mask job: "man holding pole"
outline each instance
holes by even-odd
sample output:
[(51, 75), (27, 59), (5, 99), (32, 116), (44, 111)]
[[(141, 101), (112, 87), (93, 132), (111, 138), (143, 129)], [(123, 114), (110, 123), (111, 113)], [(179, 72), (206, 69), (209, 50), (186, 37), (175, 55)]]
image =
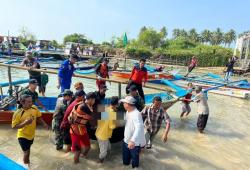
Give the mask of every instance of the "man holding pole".
[(134, 66), (134, 67), (130, 76), (128, 84), (126, 88), (126, 92), (128, 95), (130, 87), (133, 85), (135, 85), (137, 89), (139, 94), (144, 101), (145, 101), (144, 92), (142, 86), (145, 86), (145, 84), (147, 81), (148, 74), (147, 72), (147, 68), (144, 67), (144, 66), (146, 62), (146, 60), (144, 59), (140, 59), (140, 61), (139, 66)]
[(57, 88), (59, 89), (61, 86), (61, 93), (63, 93), (65, 89), (70, 89), (72, 77), (74, 75), (74, 71), (76, 70), (74, 66), (74, 65), (77, 61), (80, 58), (77, 55), (73, 54), (72, 54), (69, 59), (65, 60), (61, 65), (58, 72), (58, 83)]

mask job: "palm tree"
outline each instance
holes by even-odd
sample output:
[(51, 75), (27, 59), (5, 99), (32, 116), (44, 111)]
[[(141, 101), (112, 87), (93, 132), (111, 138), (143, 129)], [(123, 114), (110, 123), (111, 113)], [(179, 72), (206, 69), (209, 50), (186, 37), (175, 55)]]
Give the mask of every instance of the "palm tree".
[(173, 29), (172, 34), (173, 39), (177, 39), (180, 35), (180, 29)]
[(217, 28), (216, 31), (215, 30), (212, 34), (211, 44), (214, 45), (218, 45), (222, 43), (223, 41), (223, 33), (220, 28)]
[(188, 38), (188, 32), (187, 34), (186, 30), (182, 29), (180, 31), (180, 37), (185, 38), (185, 39)]
[(163, 38), (165, 38), (167, 35), (167, 33), (168, 35), (167, 30), (165, 26), (161, 28), (160, 33), (161, 33)]
[(212, 34), (209, 30), (205, 29), (205, 30), (201, 32), (201, 37), (202, 43), (209, 43), (210, 42), (211, 43)]
[(231, 29), (230, 29), (228, 33), (229, 35), (229, 40), (230, 40), (228, 44), (229, 47), (233, 41), (234, 43), (236, 39), (236, 34), (235, 30)]
[(140, 34), (145, 31), (147, 30), (146, 26), (144, 26), (140, 29), (140, 33), (138, 34)]
[(197, 42), (199, 41), (199, 36), (195, 29), (196, 28), (192, 28), (188, 33), (188, 36), (192, 41)]

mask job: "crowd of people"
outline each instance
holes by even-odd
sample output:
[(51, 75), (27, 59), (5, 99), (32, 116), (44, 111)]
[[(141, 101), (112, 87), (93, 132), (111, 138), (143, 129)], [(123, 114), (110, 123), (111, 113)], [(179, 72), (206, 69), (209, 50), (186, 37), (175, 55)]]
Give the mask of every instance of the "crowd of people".
[[(75, 69), (74, 64), (78, 59), (78, 55), (71, 55), (70, 58), (64, 61), (61, 66), (58, 73), (58, 87), (61, 92), (57, 100), (52, 122), (52, 129), (55, 135), (55, 150), (62, 150), (65, 144), (66, 146), (65, 152), (74, 152), (74, 163), (79, 163), (81, 157), (86, 157), (91, 148), (90, 139), (96, 138), (99, 146), (99, 150), (98, 162), (102, 164), (111, 148), (110, 140), (112, 137), (114, 129), (120, 126), (124, 126), (124, 137), (122, 147), (122, 160), (124, 165), (128, 165), (132, 164), (132, 168), (139, 167), (139, 159), (141, 150), (145, 148), (148, 149), (152, 148), (152, 144), (161, 127), (163, 121), (165, 122), (164, 131), (162, 137), (162, 142), (167, 142), (171, 119), (168, 114), (166, 108), (162, 107), (163, 99), (159, 96), (154, 97), (151, 105), (145, 105), (145, 98), (143, 88), (147, 81), (147, 70), (144, 66), (146, 62), (146, 59), (141, 59), (138, 66), (133, 67), (126, 89), (127, 96), (120, 100), (117, 96), (110, 97), (108, 106), (104, 105), (105, 96), (108, 89), (106, 85), (106, 78), (109, 78), (108, 61), (109, 60), (105, 59), (96, 69), (97, 80), (96, 83), (98, 91), (85, 93), (83, 82), (78, 82), (74, 84), (74, 93), (70, 88)], [(38, 94), (36, 91), (37, 86), (43, 87), (40, 78), (41, 74), (36, 74), (29, 70), (30, 78), (29, 87), (24, 91), (20, 97), (19, 107), (13, 116), (12, 124), (12, 128), (18, 129), (17, 137), (24, 154), (23, 159), (24, 164), (30, 164), (30, 149), (35, 137), (36, 121), (41, 122), (46, 128), (50, 127), (41, 119), (41, 113), (35, 104), (47, 110), (38, 99)], [(186, 116), (191, 112), (190, 102), (197, 102), (199, 115), (197, 123), (198, 130), (202, 133), (206, 125), (209, 113), (209, 110), (206, 97), (199, 86), (195, 87), (190, 83), (187, 88), (188, 94), (182, 98), (182, 110), (181, 117)], [(23, 61), (22, 65), (37, 68), (39, 64), (27, 54), (27, 58)], [(119, 118), (121, 113), (125, 122), (125, 126), (120, 123)], [(195, 90), (196, 94), (193, 98), (192, 92)], [(106, 118), (103, 118), (103, 113), (107, 113)]]

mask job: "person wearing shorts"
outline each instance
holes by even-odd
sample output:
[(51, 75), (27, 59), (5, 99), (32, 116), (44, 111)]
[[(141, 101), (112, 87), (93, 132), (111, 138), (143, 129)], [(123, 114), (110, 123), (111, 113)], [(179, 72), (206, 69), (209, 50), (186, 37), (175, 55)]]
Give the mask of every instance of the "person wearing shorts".
[(186, 73), (185, 77), (189, 77), (188, 76), (197, 65), (198, 63), (197, 58), (194, 56), (193, 56), (190, 63), (188, 67), (187, 74)]
[(18, 129), (17, 135), (18, 141), (24, 154), (23, 157), (23, 163), (28, 166), (30, 165), (30, 150), (31, 146), (33, 143), (35, 135), (36, 123), (37, 121), (41, 122), (48, 130), (48, 125), (45, 123), (41, 117), (41, 113), (37, 108), (34, 104), (33, 106), (32, 97), (29, 95), (25, 94), (20, 96), (20, 103), (19, 108), (15, 112), (13, 116), (12, 123), (12, 125), (11, 125), (13, 129)]
[(91, 92), (86, 95), (86, 98), (85, 103), (78, 105), (75, 106), (72, 111), (68, 118), (70, 124), (71, 124), (70, 128), (70, 132), (72, 144), (72, 150), (74, 153), (74, 163), (79, 163), (79, 158), (81, 151), (83, 152), (83, 156), (85, 156), (86, 157), (90, 149), (90, 141), (86, 126), (86, 125), (92, 117), (93, 111), (93, 107), (92, 107), (95, 102), (95, 97), (96, 99), (95, 93)]
[(182, 106), (182, 111), (180, 117), (181, 119), (184, 115), (185, 113), (185, 116), (189, 116), (188, 115), (191, 111), (190, 103), (191, 101), (192, 94), (193, 88), (194, 88), (192, 83), (188, 83), (187, 87), (187, 91), (189, 92), (184, 98), (183, 100), (182, 98), (181, 108)]

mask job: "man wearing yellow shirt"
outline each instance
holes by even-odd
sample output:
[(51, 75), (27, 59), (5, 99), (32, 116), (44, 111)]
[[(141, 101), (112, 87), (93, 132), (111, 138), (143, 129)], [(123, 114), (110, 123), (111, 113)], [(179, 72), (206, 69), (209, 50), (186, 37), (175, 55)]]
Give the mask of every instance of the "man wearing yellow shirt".
[(41, 113), (37, 108), (37, 107), (32, 104), (32, 97), (29, 95), (23, 94), (20, 98), (20, 104), (18, 110), (14, 113), (12, 121), (12, 128), (17, 129), (18, 129), (17, 136), (20, 145), (24, 153), (23, 160), (24, 164), (28, 165), (29, 167), (30, 162), (29, 158), (30, 152), (30, 148), (33, 143), (34, 137), (35, 137), (36, 121), (43, 123), (43, 125), (47, 128), (49, 127), (48, 126), (43, 120), (41, 117)]
[(118, 97), (113, 96), (111, 99), (110, 105), (107, 110), (108, 116), (109, 117), (105, 120), (98, 120), (96, 132), (95, 134), (97, 138), (99, 146), (100, 151), (99, 156), (99, 163), (103, 163), (103, 162), (107, 155), (108, 150), (112, 149), (111, 148), (111, 145), (109, 140), (112, 136), (113, 129), (116, 127), (116, 113), (119, 99), (118, 98)]

